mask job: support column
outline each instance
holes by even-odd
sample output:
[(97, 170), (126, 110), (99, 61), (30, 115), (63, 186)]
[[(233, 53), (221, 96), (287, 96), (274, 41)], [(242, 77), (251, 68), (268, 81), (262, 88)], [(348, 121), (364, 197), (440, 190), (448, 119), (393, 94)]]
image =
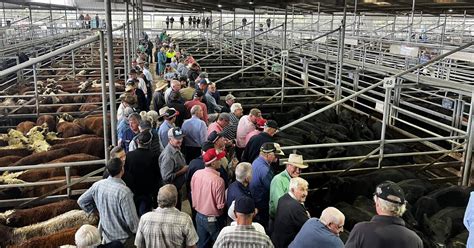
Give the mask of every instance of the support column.
[(2, 2), (3, 14), (3, 21), (2, 26), (7, 26), (6, 21), (7, 21), (6, 19), (5, 4), (6, 3)]
[(251, 51), (251, 63), (254, 64), (254, 60), (255, 56), (254, 57), (255, 45), (255, 37), (256, 19), (256, 12), (254, 7), (253, 12), (253, 19), (251, 35), (252, 36)]
[(464, 156), (464, 162), (462, 180), (462, 186), (467, 186), (470, 184), (470, 180), (472, 161), (472, 154), (474, 138), (474, 131), (473, 133), (474, 127), (474, 108), (471, 106), (474, 106), (474, 93), (472, 93), (469, 113), (469, 117), (467, 127), (467, 133), (468, 139), (467, 143), (464, 148), (465, 149)]
[(354, 7), (354, 19), (352, 25), (352, 35), (354, 36), (356, 33), (357, 14), (358, 0), (355, 0)]
[[(127, 51), (127, 47), (126, 42), (127, 44), (126, 33), (126, 25), (124, 22), (123, 33), (123, 55), (124, 69), (123, 73), (124, 73), (125, 80), (127, 79), (128, 71), (128, 64)], [(150, 58), (152, 62), (153, 59), (154, 58)]]
[(222, 43), (224, 42), (223, 27), (223, 17), (222, 8), (220, 11), (220, 18), (219, 31), (220, 43), (219, 41), (220, 57), (220, 62), (222, 65), (222, 49), (223, 45)]
[[(380, 148), (379, 153), (378, 168), (380, 169), (381, 167), (384, 154), (385, 137), (386, 131), (386, 126), (388, 125), (388, 121), (390, 114), (390, 105), (391, 93), (394, 85), (385, 85), (384, 83), (385, 93), (384, 104), (383, 109), (382, 128), (380, 137)], [(392, 79), (385, 78), (387, 79), (384, 80), (392, 80)], [(395, 79), (393, 77), (393, 81), (395, 81)]]
[(129, 17), (129, 6), (130, 0), (128, 0), (125, 2), (126, 12), (125, 11), (126, 19), (126, 49), (127, 49), (126, 53), (127, 59), (126, 57), (127, 63), (127, 69), (126, 67), (127, 75), (125, 75), (126, 78), (131, 67), (131, 59), (130, 40), (130, 25), (131, 25)]
[(111, 14), (111, 0), (105, 0), (106, 27), (107, 31), (107, 51), (108, 73), (109, 90), (110, 102), (110, 108), (111, 130), (111, 135), (112, 145), (117, 146), (117, 138), (116, 134), (117, 126), (117, 112), (116, 114), (117, 108), (116, 104), (115, 83), (114, 75), (113, 48), (112, 23)]
[(30, 25), (29, 30), (30, 34), (30, 38), (33, 39), (33, 18), (32, 14), (31, 5), (29, 5), (29, 15)]
[(136, 6), (135, 4), (135, 0), (132, 0), (132, 35), (132, 41), (131, 58), (133, 59), (135, 53), (136, 47), (137, 49), (136, 42), (136, 21), (135, 10)]
[(286, 50), (287, 46), (287, 41), (286, 37), (287, 33), (287, 15), (288, 17), (287, 5), (285, 8), (285, 16), (283, 26), (282, 44), (281, 51), (281, 102), (281, 110), (283, 109), (283, 105), (285, 93), (284, 88), (285, 90), (285, 60), (288, 55), (289, 55)]
[(67, 10), (65, 10), (65, 20), (66, 28), (66, 32), (68, 32), (68, 23), (67, 14)]
[[(105, 155), (105, 160), (108, 161), (109, 159), (109, 154), (108, 150), (109, 144), (108, 145), (109, 139), (109, 131), (107, 127), (108, 127), (107, 113), (107, 105), (106, 82), (106, 78), (105, 73), (106, 75), (105, 54), (105, 48), (103, 31), (99, 31), (100, 54), (101, 79), (102, 106), (104, 139)], [(112, 84), (111, 84), (109, 79), (109, 85), (114, 85)], [(110, 109), (114, 109), (113, 105)], [(111, 120), (113, 120), (113, 118), (111, 115)], [(109, 1), (111, 0), (107, 0), (105, 1)]]
[(35, 102), (36, 116), (39, 117), (39, 96), (38, 92), (37, 77), (36, 64), (33, 64), (33, 76), (35, 92)]
[[(344, 55), (344, 44), (346, 25), (346, 0), (344, 3), (343, 19), (342, 20), (340, 33), (339, 40), (338, 62), (338, 73), (336, 76), (336, 87), (335, 101), (339, 101), (341, 99), (342, 89), (342, 75)], [(336, 112), (339, 113), (340, 109), (340, 105), (336, 105)]]
[(72, 70), (73, 76), (75, 79), (76, 74), (75, 69), (76, 69), (75, 66), (75, 55), (74, 50), (75, 49), (71, 50), (71, 54), (72, 66)]
[(416, 0), (413, 0), (412, 3), (411, 17), (409, 30), (408, 37), (408, 42), (411, 42), (411, 38), (413, 30), (414, 17), (415, 11), (415, 4)]
[(233, 25), (232, 30), (233, 28), (232, 35), (232, 40), (233, 52), (235, 55), (236, 51), (236, 45), (235, 40), (236, 36), (235, 31), (236, 33), (236, 11), (234, 7), (233, 16)]

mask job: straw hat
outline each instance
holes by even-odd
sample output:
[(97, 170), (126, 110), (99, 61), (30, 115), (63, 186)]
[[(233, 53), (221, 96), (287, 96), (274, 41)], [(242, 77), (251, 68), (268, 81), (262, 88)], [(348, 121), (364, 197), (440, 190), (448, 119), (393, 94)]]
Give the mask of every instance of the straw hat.
[(309, 166), (306, 164), (304, 164), (303, 160), (303, 156), (298, 154), (290, 154), (287, 162), (284, 162), (284, 164), (290, 164), (296, 167), (303, 169), (307, 168)]
[(167, 87), (168, 85), (167, 81), (163, 80), (158, 81), (155, 85), (155, 91), (161, 90)]

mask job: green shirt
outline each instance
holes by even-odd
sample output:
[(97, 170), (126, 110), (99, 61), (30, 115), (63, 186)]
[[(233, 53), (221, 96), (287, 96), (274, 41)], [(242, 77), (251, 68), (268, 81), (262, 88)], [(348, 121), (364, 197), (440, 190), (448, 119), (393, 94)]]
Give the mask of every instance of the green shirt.
[(272, 218), (274, 218), (276, 214), (276, 210), (278, 205), (278, 201), (284, 194), (288, 192), (290, 180), (291, 178), (286, 169), (285, 170), (278, 174), (272, 179), (270, 187), (270, 196), (269, 209), (269, 213)]

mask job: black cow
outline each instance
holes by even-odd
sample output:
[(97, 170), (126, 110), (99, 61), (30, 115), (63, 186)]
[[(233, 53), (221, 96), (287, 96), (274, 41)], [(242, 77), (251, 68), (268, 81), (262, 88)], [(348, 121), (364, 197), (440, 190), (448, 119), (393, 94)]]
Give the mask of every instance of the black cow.
[(460, 233), (464, 228), (463, 222), (463, 218), (465, 211), (465, 207), (448, 207), (441, 210), (429, 218), (428, 218), (426, 214), (424, 216), (423, 228), (426, 234), (432, 237), (433, 241), (438, 244), (445, 244), (448, 239)]

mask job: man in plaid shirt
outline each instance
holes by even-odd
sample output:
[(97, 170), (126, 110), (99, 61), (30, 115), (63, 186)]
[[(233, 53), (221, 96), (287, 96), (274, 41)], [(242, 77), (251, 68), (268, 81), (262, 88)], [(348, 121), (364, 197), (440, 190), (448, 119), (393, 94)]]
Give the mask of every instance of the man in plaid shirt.
[(135, 244), (138, 248), (145, 247), (194, 247), (199, 239), (195, 230), (190, 216), (182, 212), (175, 208), (178, 198), (178, 193), (176, 187), (172, 184), (168, 184), (160, 188), (158, 195), (158, 208), (143, 215), (140, 220), (135, 240)]

